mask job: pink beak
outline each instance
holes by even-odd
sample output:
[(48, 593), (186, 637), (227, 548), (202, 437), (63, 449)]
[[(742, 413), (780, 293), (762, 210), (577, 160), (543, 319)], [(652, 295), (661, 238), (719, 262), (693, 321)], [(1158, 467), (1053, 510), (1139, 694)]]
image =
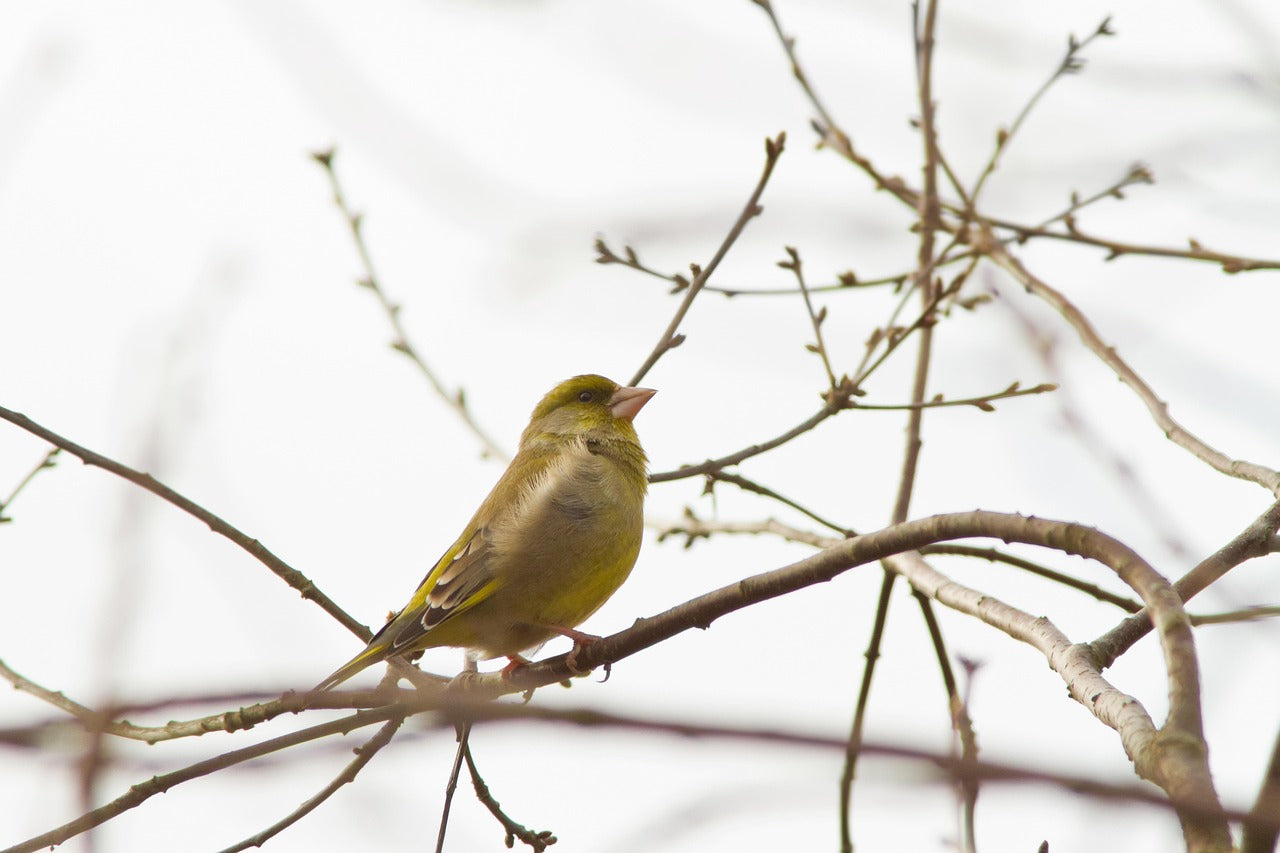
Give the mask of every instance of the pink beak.
[(656, 390), (636, 387), (620, 387), (610, 398), (609, 405), (613, 415), (630, 422), (656, 392)]

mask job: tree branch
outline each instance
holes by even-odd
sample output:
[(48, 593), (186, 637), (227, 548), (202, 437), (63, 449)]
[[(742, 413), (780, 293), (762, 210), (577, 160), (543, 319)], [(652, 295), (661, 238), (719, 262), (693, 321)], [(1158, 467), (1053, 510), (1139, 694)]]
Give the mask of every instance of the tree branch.
[(304, 599), (313, 601), (359, 638), (367, 643), (372, 636), (370, 629), (350, 616), (304, 575), (291, 567), (255, 539), (248, 536), (221, 518), (152, 477), (81, 446), (51, 431), (21, 414), (0, 406), (0, 419), (4, 419), (77, 457), (87, 464), (110, 472), (154, 494), (204, 523), (214, 532), (228, 539), (246, 551), (301, 594)]

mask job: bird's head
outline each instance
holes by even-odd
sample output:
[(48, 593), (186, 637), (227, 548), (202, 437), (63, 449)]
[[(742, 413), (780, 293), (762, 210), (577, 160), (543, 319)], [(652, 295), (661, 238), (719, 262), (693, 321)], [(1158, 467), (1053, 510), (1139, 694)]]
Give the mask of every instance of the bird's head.
[(632, 419), (656, 392), (650, 389), (622, 386), (600, 375), (580, 375), (562, 382), (544, 396), (534, 410), (522, 440), (522, 444), (541, 435), (587, 435), (636, 439)]

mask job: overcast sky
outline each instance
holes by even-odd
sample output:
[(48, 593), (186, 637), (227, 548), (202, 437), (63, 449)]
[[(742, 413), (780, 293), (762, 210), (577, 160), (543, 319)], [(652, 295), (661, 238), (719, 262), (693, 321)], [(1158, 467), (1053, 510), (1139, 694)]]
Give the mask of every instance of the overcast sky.
[[(759, 176), (766, 137), (786, 130), (789, 144), (756, 219), (712, 283), (747, 288), (791, 288), (782, 247), (798, 246), (811, 284), (904, 273), (915, 264), (911, 214), (832, 153), (815, 150), (811, 113), (764, 14), (749, 1), (670, 2), (57, 2), (3, 5), (0, 44), (0, 402), (79, 443), (155, 475), (259, 539), (368, 625), (402, 604), (502, 470), (400, 353), (373, 294), (354, 285), (360, 262), (312, 151), (332, 146), (350, 202), (362, 212), (373, 262), (415, 345), (450, 388), (464, 387), (477, 420), (509, 449), (541, 393), (576, 372), (629, 378), (653, 347), (678, 304), (661, 281), (592, 262), (597, 235), (672, 273), (709, 259)], [(951, 164), (968, 181), (980, 173), (996, 136), (1059, 62), (1070, 32), (1084, 37), (1109, 13), (1118, 36), (1089, 45), (1085, 72), (1058, 82), (1021, 129), (984, 196), (988, 214), (1037, 223), (1144, 163), (1158, 180), (1081, 215), (1081, 228), (1132, 242), (1280, 257), (1280, 6), (1269, 0), (1185, 3), (942, 4), (935, 69), (940, 133)], [(43, 685), (82, 700), (306, 688), (352, 655), (359, 643), (250, 558), (153, 496), (65, 457), (18, 498), (0, 532), (0, 660)], [(993, 416), (970, 408), (931, 411), (913, 516), (980, 508), (1062, 518), (1102, 527), (1175, 577), (1240, 531), (1269, 504), (1264, 490), (1219, 476), (1162, 437), (1142, 407), (1054, 315), (996, 272), (982, 271), (968, 287), (1000, 294), (993, 305), (940, 326), (932, 391), (959, 398), (1048, 381), (1064, 382), (1063, 395), (1003, 401)], [(833, 850), (839, 756), (828, 752), (514, 726), (478, 732), (474, 750), (497, 796), (521, 821), (557, 832), (556, 851)], [(1071, 296), (1189, 427), (1234, 458), (1280, 464), (1275, 348), (1280, 272), (1227, 276), (1211, 264), (1127, 258), (1058, 243), (1021, 250), (1038, 274)], [(842, 736), (847, 730), (881, 573), (867, 566), (831, 584), (733, 616), (621, 662), (609, 682), (541, 690), (534, 701)], [(798, 299), (704, 294), (681, 327), (689, 337), (645, 378), (659, 393), (636, 421), (654, 470), (668, 470), (774, 437), (815, 411), (824, 379)], [(828, 107), (882, 172), (919, 180), (908, 3), (779, 1), (778, 11)], [(1071, 702), (1040, 656), (964, 616), (943, 614), (953, 653), (982, 661), (972, 708), (986, 756), (1122, 782), (1133, 778), (1116, 735)], [(223, 848), (275, 821), (337, 774), (361, 736), (181, 787), (108, 824), (96, 838), (98, 852)], [(429, 849), (453, 745), (448, 734), (405, 732), (356, 781), (266, 850)], [(902, 412), (847, 414), (742, 471), (859, 531), (888, 522), (902, 452)], [(1275, 732), (1280, 654), (1276, 628), (1253, 625), (1202, 630), (1207, 722), (1218, 789), (1231, 806), (1249, 804)], [(1173, 819), (1144, 809), (1107, 810), (1057, 792), (985, 790), (978, 817), (982, 850), (1091, 850), (1103, 819), (1117, 849), (1162, 852), (1178, 842)], [(808, 555), (808, 548), (755, 537), (646, 545), (631, 582), (583, 628), (606, 635), (705, 591)], [(947, 749), (945, 698), (918, 618), (904, 590), (896, 601), (867, 735), (891, 743)], [(859, 850), (945, 850), (956, 829), (952, 794), (915, 768), (868, 762), (858, 787)], [(77, 815), (75, 751), (8, 752), (0, 766), (0, 843), (15, 843)], [(988, 565), (940, 565), (1087, 641), (1116, 621), (1092, 601)], [(123, 744), (95, 794), (101, 802), (152, 775), (304, 724), (291, 718), (245, 733), (145, 749)], [(650, 516), (807, 522), (750, 495), (687, 480), (651, 489)], [(874, 291), (818, 296), (837, 370), (851, 371), (895, 297)], [(1276, 601), (1276, 557), (1244, 567), (1197, 605), (1201, 612)], [(1161, 721), (1166, 700), (1157, 646), (1149, 639), (1110, 673)], [(500, 850), (501, 830), (462, 788), (448, 850)], [(46, 444), (0, 422), (0, 499), (42, 457)], [(908, 399), (911, 359), (901, 358), (867, 386), (873, 403)], [(0, 690), (0, 726), (54, 715), (31, 696)], [(1056, 366), (1035, 357), (1026, 322), (1050, 335)], [(1056, 561), (1095, 583), (1123, 589), (1102, 567)], [(1064, 407), (1081, 417), (1101, 452), (1064, 425)], [(424, 664), (449, 674), (460, 655), (442, 649)], [(209, 712), (176, 708), (151, 723)]]

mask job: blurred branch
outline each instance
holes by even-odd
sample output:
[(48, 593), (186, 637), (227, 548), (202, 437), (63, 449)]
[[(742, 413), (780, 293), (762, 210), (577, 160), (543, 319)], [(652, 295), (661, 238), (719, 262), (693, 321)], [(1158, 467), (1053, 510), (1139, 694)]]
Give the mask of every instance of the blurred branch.
[(56, 846), (142, 804), (155, 795), (164, 793), (178, 785), (254, 759), (325, 737), (348, 732), (366, 726), (408, 716), (394, 705), (368, 711), (361, 711), (345, 717), (274, 738), (240, 749), (230, 751), (165, 774), (160, 774), (133, 785), (125, 794), (54, 829), (7, 848), (0, 853), (34, 853), (42, 848)]
[(372, 636), (371, 630), (347, 614), (304, 575), (291, 567), (255, 539), (248, 536), (221, 518), (150, 476), (85, 448), (47, 429), (21, 414), (0, 406), (0, 417), (62, 449), (86, 463), (110, 472), (154, 494), (204, 523), (214, 532), (228, 539), (246, 551), (308, 600), (313, 601), (359, 638), (367, 643)]
[(1229, 624), (1236, 624), (1274, 618), (1280, 616), (1280, 606), (1269, 606), (1257, 605), (1226, 612), (1209, 614), (1189, 614), (1190, 622), (1194, 626)]
[(1251, 813), (1253, 819), (1245, 823), (1241, 842), (1240, 853), (1274, 853), (1280, 838), (1280, 731), (1274, 741), (1270, 758)]
[(693, 276), (683, 299), (675, 314), (653, 350), (630, 380), (629, 385), (636, 386), (666, 352), (680, 345), (685, 336), (676, 332), (696, 297), (751, 220), (763, 211), (759, 201), (785, 146), (786, 134), (782, 131), (774, 138), (765, 140), (766, 158), (762, 173), (745, 206), (712, 258), (705, 267), (691, 266)]
[(439, 397), (446, 402), (481, 443), (484, 453), (496, 459), (506, 461), (511, 457), (477, 422), (468, 407), (464, 390), (450, 391), (424, 359), (405, 331), (400, 319), (401, 306), (390, 300), (376, 275), (362, 230), (363, 216), (351, 210), (333, 164), (335, 150), (331, 149), (313, 152), (312, 157), (324, 170), (329, 180), (335, 203), (349, 227), (365, 275), (356, 282), (373, 292), (392, 327), (394, 335), (391, 347), (409, 358), (427, 380)]
[(9, 508), (15, 499), (22, 491), (41, 471), (55, 467), (56, 463), (56, 457), (61, 450), (58, 446), (48, 451), (37, 465), (28, 472), (11, 491), (7, 498), (0, 502), (0, 523), (5, 523), (13, 520), (4, 514)]
[[(364, 711), (196, 763), (137, 783), (124, 795), (52, 831), (8, 847), (0, 853), (32, 853), (71, 838), (179, 785), (218, 770), (318, 739), (431, 711), (438, 712), (434, 720), (423, 720), (422, 725), (440, 729), (466, 722), (481, 724), (525, 721), (595, 728), (610, 728), (691, 737), (715, 738), (843, 750), (848, 742), (841, 738), (793, 732), (771, 728), (730, 727), (677, 720), (630, 717), (584, 709), (558, 709), (526, 704), (478, 703), (459, 700), (442, 704), (439, 696), (424, 697), (411, 691), (395, 691), (398, 701), (381, 708)], [(952, 780), (971, 775), (983, 781), (1046, 784), (1109, 802), (1127, 801), (1174, 809), (1204, 821), (1247, 821), (1260, 828), (1276, 827), (1280, 822), (1275, 814), (1259, 814), (1219, 808), (1215, 803), (1192, 799), (1166, 798), (1143, 786), (1118, 784), (989, 761), (966, 761), (951, 755), (878, 743), (863, 743), (865, 754), (932, 765), (939, 770), (939, 780)]]
[[(878, 743), (864, 743), (864, 752), (874, 756), (931, 764), (940, 770), (939, 781), (950, 781), (968, 776), (984, 782), (1019, 781), (1051, 785), (1106, 801), (1143, 803), (1164, 808), (1172, 807), (1197, 819), (1209, 821), (1254, 821), (1261, 826), (1280, 826), (1280, 815), (1257, 816), (1237, 809), (1224, 809), (1214, 803), (1193, 799), (1167, 799), (1146, 786), (1122, 785), (984, 760), (970, 761), (951, 755)], [(694, 737), (740, 739), (752, 742), (810, 746), (819, 748), (842, 749), (847, 745), (845, 739), (790, 732), (773, 728), (745, 728), (645, 717), (632, 717), (586, 709), (559, 709), (533, 705), (490, 704), (458, 705), (445, 710), (444, 726), (463, 719), (478, 724), (534, 721), (552, 724), (569, 724), (587, 728), (606, 728), (665, 734), (686, 738)]]
[[(290, 692), (270, 701), (256, 701), (252, 704), (188, 720), (172, 720), (162, 725), (151, 726), (137, 725), (125, 719), (118, 719), (122, 714), (148, 713), (170, 708), (198, 705), (226, 705), (261, 699), (263, 692), (239, 692), (167, 697), (153, 702), (116, 702), (98, 709), (88, 707), (70, 698), (60, 691), (53, 691), (20, 674), (0, 660), (0, 678), (10, 683), (14, 689), (39, 699), (71, 716), (86, 731), (154, 744), (186, 737), (197, 737), (214, 732), (231, 733), (247, 730), (280, 716), (314, 708), (344, 709), (354, 707), (374, 707), (385, 703), (385, 696), (378, 691), (335, 691), (317, 695)], [(39, 741), (44, 732), (65, 727), (70, 722), (60, 718), (10, 730), (0, 730), (0, 742), (21, 745)], [(416, 676), (413, 680), (418, 687), (431, 691), (443, 689), (452, 680), (413, 669)], [(397, 675), (403, 675), (403, 668), (396, 666)]]

